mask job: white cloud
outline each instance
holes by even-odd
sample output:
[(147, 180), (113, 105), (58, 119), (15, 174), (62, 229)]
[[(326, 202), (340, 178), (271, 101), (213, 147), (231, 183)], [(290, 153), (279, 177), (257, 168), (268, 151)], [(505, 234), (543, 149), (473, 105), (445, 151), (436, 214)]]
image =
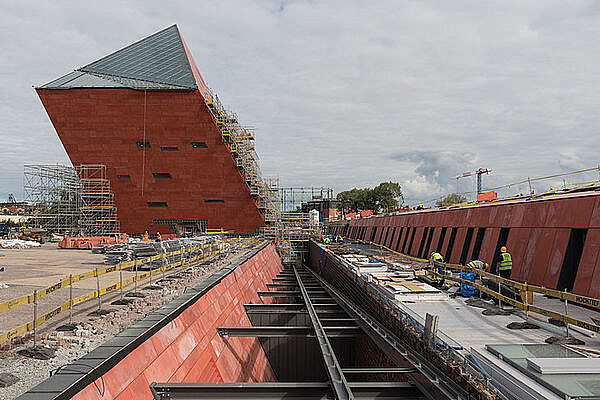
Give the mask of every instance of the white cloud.
[[(265, 175), (279, 175), (285, 185), (331, 185), (337, 190), (375, 185), (390, 178), (403, 184), (407, 199), (431, 199), (456, 188), (455, 174), (478, 167), (492, 168), (494, 173), (483, 180), (488, 187), (598, 163), (600, 64), (600, 10), (594, 1), (529, 1), (483, 2), (476, 0), (452, 1), (393, 1), (370, 3), (355, 1), (263, 1), (175, 2), (143, 1), (126, 3), (108, 0), (101, 3), (75, 2), (7, 2), (0, 16), (3, 38), (1, 45), (0, 116), (2, 122), (0, 156), (5, 173), (0, 178), (0, 201), (8, 192), (21, 193), (22, 164), (30, 162), (48, 163), (67, 160), (65, 154), (31, 86), (44, 83), (173, 23), (177, 22), (207, 83), (236, 111), (244, 123), (256, 127), (258, 147)], [(459, 190), (470, 190), (473, 183), (465, 180)]]

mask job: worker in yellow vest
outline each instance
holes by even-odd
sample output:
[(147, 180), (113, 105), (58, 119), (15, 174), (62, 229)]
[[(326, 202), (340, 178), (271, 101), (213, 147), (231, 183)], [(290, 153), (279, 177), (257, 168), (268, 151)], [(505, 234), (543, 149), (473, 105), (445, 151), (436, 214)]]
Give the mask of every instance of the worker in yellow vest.
[(477, 270), (477, 269), (486, 271), (488, 267), (488, 264), (483, 262), (484, 261), (476, 260), (471, 260), (470, 262), (465, 265), (468, 267)]
[(512, 271), (513, 262), (512, 261), (512, 257), (510, 253), (508, 253), (507, 249), (504, 245), (501, 249), (500, 259), (499, 266), (499, 273), (502, 278), (510, 279)]
[(440, 253), (436, 252), (432, 252), (430, 258), (430, 265), (432, 266), (434, 271), (437, 272), (439, 271), (439, 265), (436, 263), (443, 263), (444, 261), (443, 257)]

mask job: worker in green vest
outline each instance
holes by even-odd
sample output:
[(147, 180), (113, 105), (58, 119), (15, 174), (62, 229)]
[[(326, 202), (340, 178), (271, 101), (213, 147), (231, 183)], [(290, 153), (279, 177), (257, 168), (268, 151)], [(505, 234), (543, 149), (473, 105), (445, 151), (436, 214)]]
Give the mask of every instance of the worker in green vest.
[(499, 273), (502, 278), (510, 279), (512, 271), (512, 266), (513, 266), (511, 254), (507, 250), (507, 249), (504, 245), (501, 249), (500, 259), (499, 266)]

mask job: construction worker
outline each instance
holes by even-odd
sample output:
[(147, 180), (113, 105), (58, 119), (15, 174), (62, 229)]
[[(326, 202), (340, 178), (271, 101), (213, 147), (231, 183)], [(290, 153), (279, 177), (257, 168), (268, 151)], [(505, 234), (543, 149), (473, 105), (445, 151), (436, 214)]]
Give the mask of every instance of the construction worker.
[(435, 272), (438, 272), (439, 270), (439, 265), (435, 264), (438, 263), (443, 263), (444, 261), (443, 257), (440, 253), (436, 252), (432, 252), (430, 258), (430, 265), (432, 265)]
[(468, 267), (476, 270), (478, 269), (486, 271), (488, 267), (488, 264), (483, 262), (484, 261), (476, 260), (471, 260), (470, 262), (465, 265)]
[(160, 232), (157, 232), (157, 237), (156, 241), (160, 241), (162, 240), (162, 236), (161, 236)]
[(331, 241), (329, 237), (327, 236), (325, 236), (324, 239), (323, 238), (325, 244), (330, 244)]
[(443, 257), (440, 253), (436, 252), (432, 252), (430, 257), (430, 261), (435, 262), (439, 262), (443, 263), (444, 261)]
[(508, 253), (506, 246), (502, 246), (501, 251), (499, 265), (499, 273), (502, 278), (510, 279), (513, 264), (512, 261), (512, 257), (510, 253)]

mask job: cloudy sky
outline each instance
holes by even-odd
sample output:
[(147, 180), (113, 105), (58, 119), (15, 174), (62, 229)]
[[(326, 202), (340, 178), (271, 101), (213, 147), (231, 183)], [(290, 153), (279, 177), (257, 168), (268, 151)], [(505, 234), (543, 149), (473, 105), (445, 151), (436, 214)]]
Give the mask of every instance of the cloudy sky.
[[(32, 87), (49, 81), (172, 24), (177, 23), (207, 84), (237, 113), (244, 124), (256, 127), (257, 145), (264, 175), (279, 176), (283, 186), (332, 186), (336, 191), (375, 185), (384, 180), (399, 181), (410, 204), (453, 192), (474, 190), (473, 178), (456, 181), (454, 175), (480, 167), (492, 168), (493, 174), (483, 179), (487, 188), (534, 177), (596, 166), (600, 161), (600, 1), (425, 1), (269, 1), (265, 0), (175, 1), (1, 1), (0, 26), (0, 202), (10, 193), (23, 197), (23, 164), (69, 162), (59, 140)], [(568, 177), (567, 183), (600, 179), (597, 172)], [(563, 181), (556, 180), (542, 183), (538, 191)], [(523, 184), (510, 190), (527, 190)]]

